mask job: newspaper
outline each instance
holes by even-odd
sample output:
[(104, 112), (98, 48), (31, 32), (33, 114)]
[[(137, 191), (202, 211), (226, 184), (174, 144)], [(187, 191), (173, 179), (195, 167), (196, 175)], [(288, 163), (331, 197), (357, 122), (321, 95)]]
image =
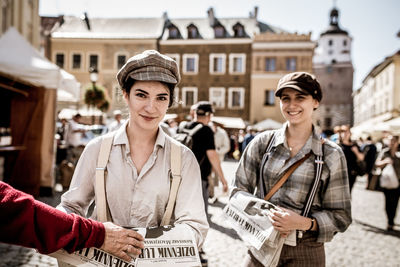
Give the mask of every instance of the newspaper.
[(141, 228), (135, 229), (145, 238), (144, 243), (144, 248), (138, 258), (133, 258), (131, 262), (127, 262), (108, 253), (98, 248), (86, 248), (70, 254), (63, 249), (49, 255), (59, 260), (59, 266), (68, 266), (91, 267), (95, 266), (102, 267), (136, 267), (155, 266), (170, 267), (174, 266), (197, 267), (201, 266), (198, 249), (192, 233), (182, 228), (168, 226), (153, 228)]
[(268, 216), (271, 212), (271, 209), (275, 209), (279, 210), (279, 208), (270, 202), (258, 198), (253, 195), (239, 191), (230, 198), (230, 200), (224, 209), (224, 215), (233, 228), (238, 234), (241, 239), (250, 247), (249, 249), (255, 258), (259, 260), (264, 266), (276, 266), (278, 262), (283, 245), (287, 244), (292, 246), (296, 246), (296, 231), (292, 231), (287, 238), (282, 238), (277, 230), (274, 229)]
[(231, 224), (233, 228), (241, 238), (245, 242), (259, 250), (263, 245), (265, 243), (272, 247), (276, 247), (277, 241), (279, 237), (279, 232), (274, 229), (268, 217), (271, 209), (276, 209), (277, 207), (273, 204), (264, 200), (255, 197), (255, 196), (239, 191), (232, 196), (229, 202), (225, 207), (223, 211), (228, 220)]

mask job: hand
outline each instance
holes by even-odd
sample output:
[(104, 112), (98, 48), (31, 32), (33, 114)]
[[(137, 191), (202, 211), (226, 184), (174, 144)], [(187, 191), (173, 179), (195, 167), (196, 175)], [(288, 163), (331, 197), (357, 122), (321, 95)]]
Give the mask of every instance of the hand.
[(222, 177), (221, 182), (223, 186), (223, 191), (224, 193), (228, 192), (228, 185), (225, 179), (223, 178)]
[(141, 252), (144, 247), (143, 238), (140, 234), (133, 230), (125, 229), (110, 222), (103, 223), (105, 230), (105, 237), (103, 245), (99, 248), (114, 255), (128, 262), (132, 260), (132, 257), (128, 254), (134, 255), (136, 258)]
[(271, 214), (269, 217), (271, 221), (274, 228), (281, 233), (281, 236), (285, 236), (285, 237), (291, 232), (289, 231), (306, 228), (307, 230), (307, 226), (305, 226), (308, 222), (307, 218), (304, 217), (290, 210), (283, 208), (279, 208), (275, 209), (271, 209)]

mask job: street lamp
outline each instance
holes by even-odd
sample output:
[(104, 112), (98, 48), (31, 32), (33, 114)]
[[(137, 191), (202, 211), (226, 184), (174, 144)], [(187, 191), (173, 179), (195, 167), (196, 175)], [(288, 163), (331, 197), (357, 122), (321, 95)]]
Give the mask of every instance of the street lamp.
[[(93, 90), (96, 94), (96, 83), (98, 80), (98, 72), (97, 68), (93, 67), (90, 67), (89, 70), (89, 76), (92, 83)], [(95, 116), (96, 115), (92, 114), (92, 124), (96, 123), (95, 122)]]
[(90, 75), (90, 79), (93, 85), (94, 90), (95, 88), (95, 84), (98, 80), (98, 70), (94, 67), (90, 67), (89, 70)]

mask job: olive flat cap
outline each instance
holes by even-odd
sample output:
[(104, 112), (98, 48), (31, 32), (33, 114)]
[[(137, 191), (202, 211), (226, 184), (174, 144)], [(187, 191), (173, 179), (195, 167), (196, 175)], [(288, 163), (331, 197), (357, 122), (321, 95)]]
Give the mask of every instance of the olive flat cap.
[(320, 84), (314, 76), (306, 72), (295, 72), (284, 75), (279, 81), (275, 92), (275, 96), (280, 97), (284, 88), (291, 88), (296, 90), (305, 94), (311, 95), (312, 97), (320, 102), (322, 98), (322, 92)]
[(117, 79), (120, 86), (124, 89), (124, 85), (129, 78), (136, 80), (143, 81), (158, 81), (176, 85), (180, 80), (179, 68), (177, 64), (173, 59), (154, 50), (147, 50), (130, 58), (119, 71), (117, 74)]

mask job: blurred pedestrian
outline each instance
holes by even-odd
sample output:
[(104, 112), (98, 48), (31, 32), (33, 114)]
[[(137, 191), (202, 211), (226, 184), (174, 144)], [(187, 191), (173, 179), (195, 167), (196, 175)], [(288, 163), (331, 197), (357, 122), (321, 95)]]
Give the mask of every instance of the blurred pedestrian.
[(66, 136), (66, 143), (68, 148), (67, 153), (67, 158), (68, 162), (70, 162), (75, 166), (84, 148), (84, 144), (82, 140), (83, 135), (86, 131), (86, 126), (80, 123), (81, 118), (82, 118), (81, 114), (77, 113), (72, 118), (68, 123), (68, 130)]
[[(366, 172), (368, 176), (368, 184), (369, 184), (372, 178), (373, 174), (374, 167), (377, 156), (377, 148), (373, 141), (372, 140), (371, 136), (367, 136), (366, 140), (361, 148), (362, 152), (364, 155), (364, 159), (366, 166)], [(367, 186), (368, 189), (368, 185)]]
[[(324, 242), (331, 241), (336, 233), (345, 231), (351, 222), (351, 206), (345, 157), (339, 146), (331, 141), (327, 140), (323, 143), (312, 122), (313, 113), (319, 106), (322, 96), (322, 91), (318, 82), (313, 75), (303, 72), (294, 72), (286, 75), (280, 79), (275, 94), (280, 100), (281, 113), (287, 121), (280, 130), (260, 132), (250, 143), (241, 158), (237, 171), (231, 196), (240, 190), (263, 198), (293, 164), (300, 163), (289, 178), (269, 200), (273, 204), (278, 205), (282, 211), (272, 210), (273, 214), (270, 218), (273, 226), (284, 238), (294, 231), (300, 231), (304, 232), (303, 238), (297, 238), (295, 246), (284, 244), (281, 252), (278, 266), (325, 266)], [(302, 215), (310, 191), (317, 174), (314, 172), (316, 156), (322, 156), (324, 160), (322, 167), (321, 182), (318, 186), (315, 198), (311, 204), (310, 212), (307, 217)], [(251, 247), (242, 266), (262, 266), (263, 258), (255, 258), (255, 248)], [(271, 150), (265, 163), (261, 165), (262, 158), (271, 140)]]
[(247, 146), (250, 142), (255, 137), (256, 133), (254, 129), (250, 126), (249, 125), (246, 129), (246, 133), (244, 137), (244, 139), (242, 145), (242, 151), (244, 151)]
[(122, 112), (120, 110), (116, 110), (113, 112), (114, 118), (114, 119), (108, 126), (108, 130), (109, 132), (114, 131), (118, 129), (124, 124), (125, 120), (122, 119)]
[[(399, 136), (395, 136), (389, 135), (387, 138), (389, 146), (385, 148), (381, 151), (375, 164), (378, 167), (383, 169), (387, 164), (392, 164), (396, 174), (398, 180), (400, 177), (400, 162), (399, 141)], [(385, 209), (388, 221), (387, 228), (388, 231), (392, 231), (394, 228), (394, 221), (400, 196), (400, 185), (396, 188), (391, 189), (383, 188), (383, 190), (385, 197)]]
[[(105, 181), (106, 201), (112, 222), (129, 227), (144, 228), (160, 226), (168, 203), (171, 181), (171, 149), (173, 145), (177, 145), (181, 154), (181, 180), (176, 197), (171, 223), (175, 226), (175, 231), (190, 231), (193, 235), (196, 244), (201, 247), (208, 229), (208, 225), (201, 193), (201, 185), (200, 170), (193, 154), (189, 149), (178, 143), (166, 134), (159, 125), (164, 118), (168, 108), (172, 106), (175, 87), (180, 81), (179, 67), (174, 60), (154, 50), (147, 50), (142, 53), (131, 57), (119, 71), (117, 77), (125, 101), (129, 110), (129, 118), (118, 130), (114, 131), (111, 149), (106, 167), (107, 171), (107, 176)], [(58, 208), (68, 213), (75, 213), (84, 216), (92, 202), (96, 199), (95, 186), (97, 161), (103, 137), (97, 137), (88, 143), (77, 165), (69, 190), (63, 194), (60, 204)], [(92, 214), (92, 218), (98, 218), (97, 206)]]
[[(230, 148), (230, 140), (226, 131), (221, 127), (216, 124), (217, 123), (210, 122), (211, 129), (213, 130), (214, 134), (215, 149), (219, 157), (221, 163), (224, 161), (225, 155), (229, 152)], [(219, 178), (215, 170), (213, 168), (212, 171), (209, 177), (209, 196), (212, 200), (210, 201), (215, 202), (217, 201), (217, 195), (216, 197), (214, 188), (218, 186), (219, 182)]]
[(358, 175), (364, 175), (365, 173), (364, 155), (361, 151), (360, 147), (351, 138), (351, 134), (349, 125), (342, 125), (339, 130), (339, 143), (344, 153), (346, 158), (348, 175), (350, 192), (351, 192), (354, 184)]
[(132, 259), (128, 252), (136, 256), (140, 254), (140, 249), (144, 248), (143, 241), (143, 237), (135, 231), (126, 229), (109, 222), (103, 224), (94, 220), (86, 219), (74, 214), (66, 214), (54, 208), (34, 199), (31, 195), (27, 194), (15, 189), (0, 180), (0, 242), (3, 242), (37, 249), (41, 254), (48, 254), (63, 248), (70, 253), (83, 248), (95, 247), (100, 248), (116, 256), (128, 261)]

